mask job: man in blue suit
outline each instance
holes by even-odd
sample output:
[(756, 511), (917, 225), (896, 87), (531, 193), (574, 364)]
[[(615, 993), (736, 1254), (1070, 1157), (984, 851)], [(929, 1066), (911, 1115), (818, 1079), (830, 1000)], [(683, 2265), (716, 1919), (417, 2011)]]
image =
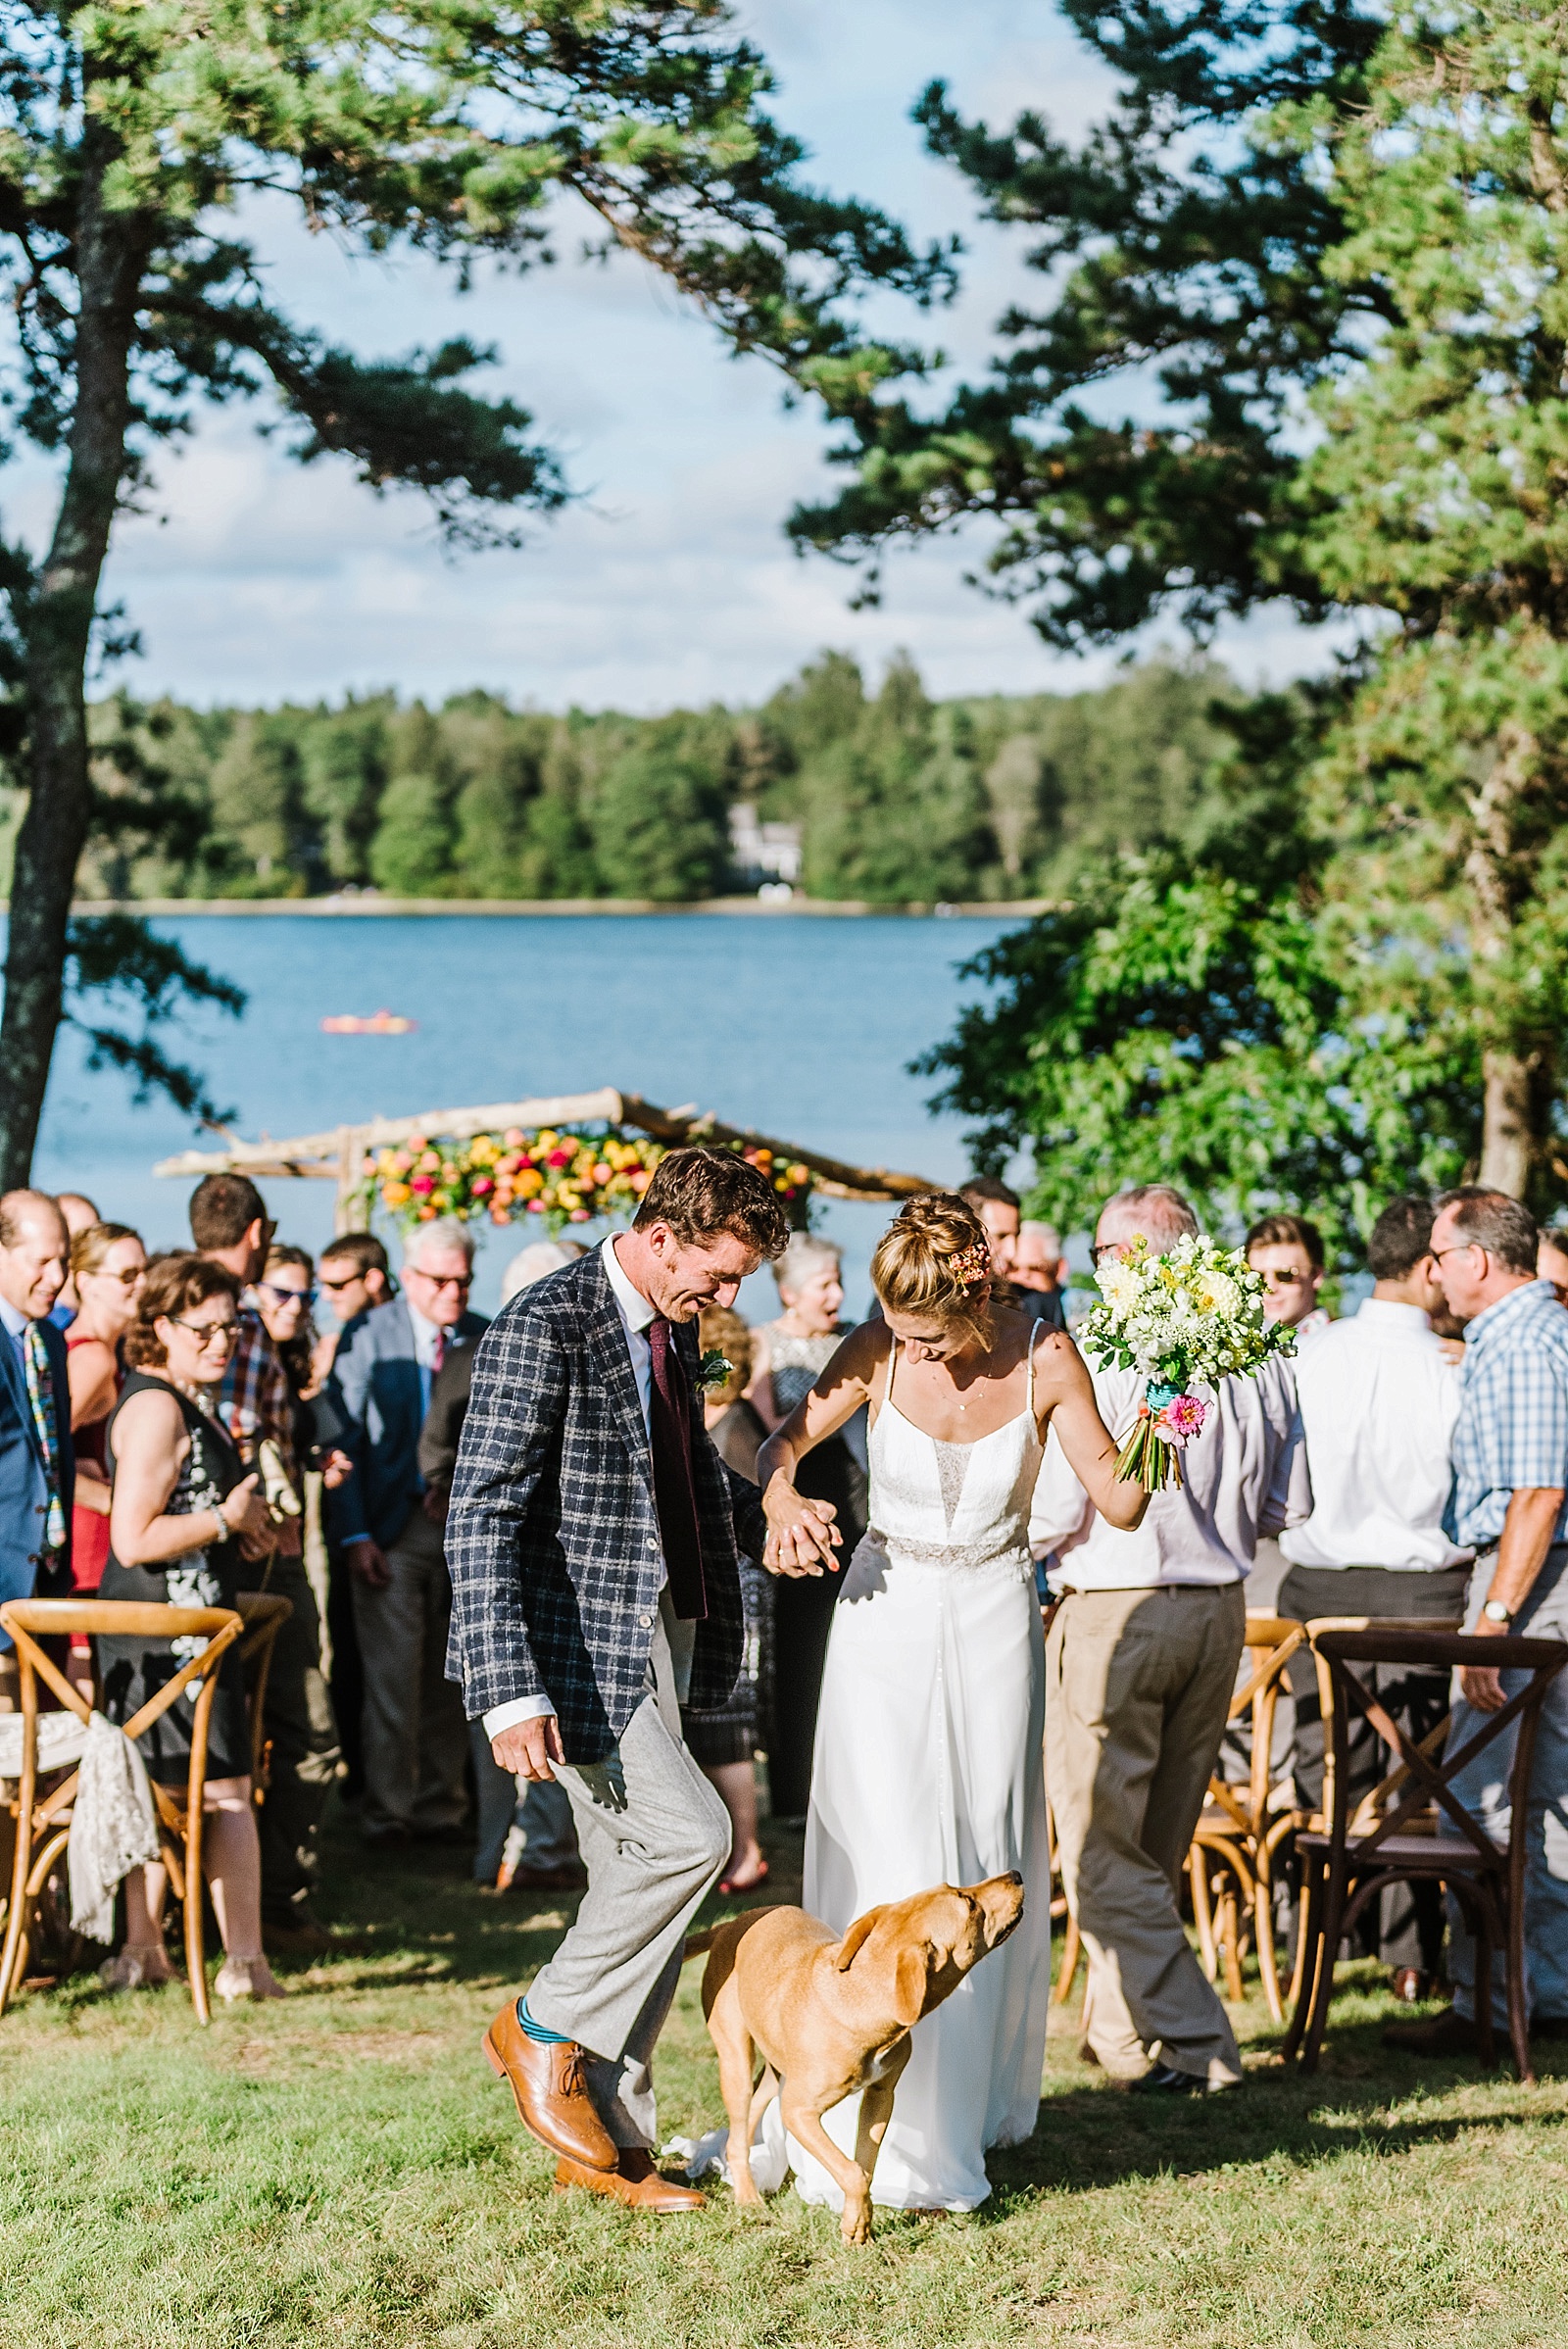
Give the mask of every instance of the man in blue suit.
[(409, 1241), (402, 1272), (403, 1295), (369, 1311), (343, 1335), (331, 1376), (348, 1429), (343, 1444), (354, 1472), (326, 1497), (327, 1530), (348, 1562), (364, 1674), (365, 1835), (374, 1844), (448, 1834), (465, 1820), (468, 1733), (462, 1698), (444, 1674), (452, 1592), (443, 1550), (442, 1500), (428, 1493), (418, 1466), (418, 1443), (434, 1377), (455, 1342), (471, 1343), (488, 1325), (467, 1310), (474, 1242), (464, 1224), (444, 1219), (419, 1227)]
[[(74, 1469), (66, 1346), (61, 1331), (48, 1320), (69, 1270), (69, 1235), (58, 1205), (48, 1195), (23, 1190), (0, 1197), (0, 1599), (71, 1595), (71, 1539)], [(6, 1678), (15, 1674), (14, 1660), (5, 1658)], [(0, 1633), (0, 1645), (9, 1650), (14, 1643)]]

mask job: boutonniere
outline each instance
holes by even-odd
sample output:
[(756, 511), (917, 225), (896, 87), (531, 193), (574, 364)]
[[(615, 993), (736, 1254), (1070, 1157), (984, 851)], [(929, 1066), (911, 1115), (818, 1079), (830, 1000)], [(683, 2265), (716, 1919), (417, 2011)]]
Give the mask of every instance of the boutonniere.
[(700, 1393), (720, 1389), (733, 1377), (734, 1366), (720, 1348), (709, 1348), (702, 1353), (697, 1372), (696, 1384)]

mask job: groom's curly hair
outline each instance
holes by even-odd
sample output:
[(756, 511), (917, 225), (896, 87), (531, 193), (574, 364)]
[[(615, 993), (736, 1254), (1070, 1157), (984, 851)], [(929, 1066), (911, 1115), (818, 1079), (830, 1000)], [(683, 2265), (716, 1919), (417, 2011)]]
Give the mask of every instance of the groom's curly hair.
[(779, 1257), (792, 1235), (788, 1217), (767, 1176), (736, 1152), (707, 1148), (671, 1150), (659, 1163), (634, 1218), (634, 1229), (664, 1222), (683, 1245), (697, 1245), (725, 1233), (739, 1239), (768, 1261)]

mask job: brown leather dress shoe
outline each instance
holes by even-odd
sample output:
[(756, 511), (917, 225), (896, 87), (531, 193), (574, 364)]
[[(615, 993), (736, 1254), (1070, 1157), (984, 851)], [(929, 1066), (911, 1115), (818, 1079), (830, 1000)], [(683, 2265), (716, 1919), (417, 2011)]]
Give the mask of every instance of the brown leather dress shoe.
[(620, 2148), (615, 2170), (594, 2169), (564, 2158), (558, 2165), (555, 2181), (558, 2191), (578, 2186), (618, 2201), (631, 2209), (656, 2215), (676, 2215), (703, 2209), (705, 2199), (701, 2192), (661, 2176), (646, 2151), (640, 2148)]
[(538, 2139), (564, 2159), (593, 2172), (614, 2172), (619, 2150), (609, 2135), (587, 2089), (584, 2050), (574, 2042), (544, 2043), (530, 2038), (520, 2028), (514, 1999), (504, 2006), (483, 2037), (483, 2052), (497, 2075), (510, 2080), (520, 2120)]
[(1408, 2052), (1437, 2056), (1476, 2052), (1477, 2034), (1474, 2023), (1448, 2006), (1429, 2021), (1406, 2024), (1390, 2024), (1382, 2032), (1383, 2044)]

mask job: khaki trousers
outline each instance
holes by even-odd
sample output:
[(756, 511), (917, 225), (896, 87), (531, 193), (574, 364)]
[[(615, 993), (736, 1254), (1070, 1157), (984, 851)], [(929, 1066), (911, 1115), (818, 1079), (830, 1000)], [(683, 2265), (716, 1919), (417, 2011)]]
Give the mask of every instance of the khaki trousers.
[(1134, 2078), (1155, 2060), (1218, 2085), (1239, 2081), (1243, 2074), (1232, 2029), (1188, 1941), (1177, 1904), (1181, 1873), (1219, 1750), (1247, 1626), (1243, 1586), (1238, 1583), (1218, 1588), (1188, 1586), (1068, 1594), (1054, 1620), (1047, 1651), (1047, 1774), (1066, 1896), (1089, 1957), (1084, 2035), (1095, 2057), (1113, 2077)]

